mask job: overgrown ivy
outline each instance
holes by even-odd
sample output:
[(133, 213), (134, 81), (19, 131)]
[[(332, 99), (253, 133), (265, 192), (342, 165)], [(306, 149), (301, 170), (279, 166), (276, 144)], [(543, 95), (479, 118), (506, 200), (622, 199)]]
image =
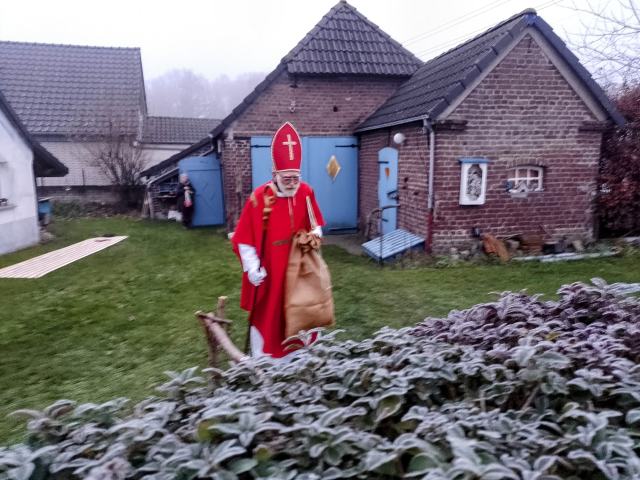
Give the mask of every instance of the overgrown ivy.
[(364, 342), (340, 341), (338, 332), (331, 332), (313, 345), (274, 365), (269, 359), (250, 360), (223, 370), (169, 372), (169, 381), (158, 388), (159, 395), (128, 408), (125, 398), (102, 404), (81, 404), (61, 400), (42, 411), (24, 410), (16, 414), (28, 416), (28, 439), (22, 444), (0, 448), (0, 479), (219, 479), (268, 479), (405, 478), (473, 480), (640, 479), (640, 300), (628, 294), (628, 288), (594, 279), (593, 286), (579, 283), (561, 287), (558, 301), (547, 301), (521, 293), (502, 293), (497, 301), (450, 313), (446, 319), (429, 318), (416, 327), (395, 330), (386, 328)]
[(603, 141), (597, 208), (604, 233), (611, 235), (638, 234), (640, 230), (640, 83), (621, 88), (614, 98), (615, 105), (626, 120), (626, 124), (622, 127), (613, 129), (605, 133)]

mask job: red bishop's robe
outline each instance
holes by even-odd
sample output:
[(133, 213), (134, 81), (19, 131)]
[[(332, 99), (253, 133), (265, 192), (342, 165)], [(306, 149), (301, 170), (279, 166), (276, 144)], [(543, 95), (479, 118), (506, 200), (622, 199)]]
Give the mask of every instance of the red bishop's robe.
[[(308, 184), (301, 182), (296, 194), (292, 197), (278, 197), (268, 185), (273, 182), (269, 182), (254, 190), (244, 207), (232, 239), (234, 251), (238, 254), (238, 244), (245, 244), (255, 247), (262, 266), (266, 269), (267, 275), (263, 283), (258, 287), (257, 298), (254, 286), (249, 282), (247, 272), (242, 275), (241, 307), (250, 312), (249, 321), (260, 333), (264, 341), (263, 352), (278, 359), (291, 351), (284, 349), (284, 298), (286, 273), (292, 238), (299, 230), (311, 231), (306, 198), (310, 198), (317, 225), (322, 226), (324, 222), (313, 191)], [(265, 194), (274, 199), (268, 221), (263, 252), (261, 248), (263, 227), (263, 212), (265, 204)]]

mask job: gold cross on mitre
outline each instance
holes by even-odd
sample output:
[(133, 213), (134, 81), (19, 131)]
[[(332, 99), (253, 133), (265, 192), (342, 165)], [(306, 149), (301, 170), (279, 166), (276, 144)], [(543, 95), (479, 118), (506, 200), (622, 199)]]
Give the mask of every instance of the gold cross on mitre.
[(282, 145), (288, 146), (289, 152), (289, 160), (293, 161), (294, 159), (294, 155), (293, 146), (297, 145), (297, 142), (293, 141), (292, 142), (291, 134), (287, 134), (287, 140), (286, 142), (282, 142)]

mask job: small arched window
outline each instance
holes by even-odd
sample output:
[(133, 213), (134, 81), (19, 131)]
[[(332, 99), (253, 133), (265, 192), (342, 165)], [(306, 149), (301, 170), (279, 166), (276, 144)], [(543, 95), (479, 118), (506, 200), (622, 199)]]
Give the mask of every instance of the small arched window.
[(544, 167), (543, 167), (533, 165), (517, 166), (511, 170), (508, 180), (510, 187), (509, 192), (513, 193), (528, 192), (537, 192), (543, 190), (543, 185)]

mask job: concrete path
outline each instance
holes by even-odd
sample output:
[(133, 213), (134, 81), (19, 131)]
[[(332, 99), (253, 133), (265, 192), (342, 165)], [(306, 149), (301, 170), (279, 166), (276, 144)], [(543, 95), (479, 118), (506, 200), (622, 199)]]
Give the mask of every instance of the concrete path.
[(366, 240), (364, 237), (358, 234), (344, 234), (340, 235), (325, 235), (323, 238), (323, 245), (335, 245), (342, 248), (352, 255), (361, 256), (365, 255), (361, 246)]

